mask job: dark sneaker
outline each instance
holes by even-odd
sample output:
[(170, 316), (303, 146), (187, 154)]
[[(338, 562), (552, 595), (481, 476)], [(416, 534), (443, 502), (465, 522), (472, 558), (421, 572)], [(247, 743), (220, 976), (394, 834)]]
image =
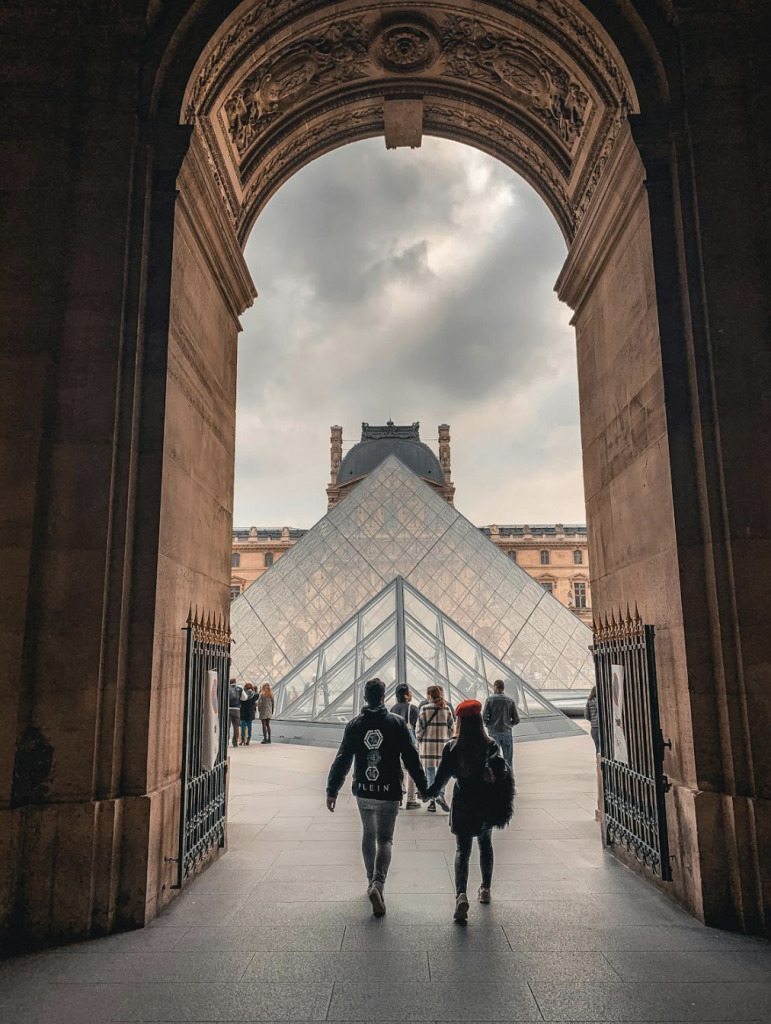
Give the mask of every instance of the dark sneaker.
[(367, 894), (372, 906), (374, 915), (381, 918), (386, 912), (386, 907), (382, 887), (379, 883), (372, 883), (368, 889)]
[(436, 812), (436, 802), (432, 799), (427, 806), (427, 811), (430, 812)]
[(480, 904), (490, 904), (491, 900), (491, 890), (481, 885), (478, 894), (478, 900)]
[(469, 905), (469, 901), (466, 893), (461, 893), (457, 895), (455, 911), (453, 916), (455, 921), (459, 923), (465, 923), (468, 917)]
[(443, 796), (438, 796), (436, 801), (440, 808), (445, 812), (449, 813), (450, 808)]

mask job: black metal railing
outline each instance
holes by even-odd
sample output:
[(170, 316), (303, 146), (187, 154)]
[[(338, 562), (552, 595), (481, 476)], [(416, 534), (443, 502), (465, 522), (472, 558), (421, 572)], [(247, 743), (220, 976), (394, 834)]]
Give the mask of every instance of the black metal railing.
[(608, 844), (622, 844), (665, 881), (671, 880), (665, 804), (665, 793), (671, 786), (663, 771), (664, 742), (660, 726), (654, 644), (654, 627), (643, 623), (636, 608), (633, 618), (627, 607), (627, 614), (593, 626), (593, 650), (599, 714), (601, 770), (605, 836)]
[(181, 886), (212, 849), (225, 844), (228, 698), (231, 638), (228, 624), (191, 610), (185, 629), (187, 633), (181, 800), (177, 887)]

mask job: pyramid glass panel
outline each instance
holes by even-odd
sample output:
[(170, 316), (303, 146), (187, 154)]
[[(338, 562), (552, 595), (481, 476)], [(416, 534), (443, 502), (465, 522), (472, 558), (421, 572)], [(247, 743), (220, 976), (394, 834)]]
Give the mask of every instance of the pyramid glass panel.
[[(484, 701), (492, 692), (494, 679), (503, 679), (523, 718), (550, 717), (566, 724), (557, 727), (564, 733), (579, 729), (543, 698), (533, 692), (523, 681), (399, 576), (330, 637), (300, 665), (277, 684), (276, 697), (279, 718), (340, 724), (349, 721), (361, 708), (363, 685), (368, 678), (379, 677), (386, 685), (386, 702), (393, 702), (397, 681), (407, 681), (418, 700), (432, 684), (442, 686), (452, 705), (469, 698)], [(453, 636), (455, 652), (445, 645), (445, 636)], [(421, 623), (411, 612), (421, 615)]]
[[(576, 617), (392, 454), (234, 601), (231, 612), (234, 672), (242, 682), (285, 684), (291, 678), (297, 701), (309, 685), (315, 685), (356, 648), (355, 671), (358, 679), (382, 653), (387, 641), (364, 641), (396, 611), (396, 592), (387, 588), (399, 576), (414, 588), (404, 591), (405, 612), (441, 646), (442, 639), (435, 626), (439, 612), (456, 624), (444, 637), (445, 646), (478, 677), (490, 681), (478, 650), (483, 648), (526, 683), (541, 689), (589, 689), (594, 683), (590, 632)], [(338, 631), (360, 612), (362, 616), (343, 636)], [(312, 671), (305, 669), (313, 651), (321, 651)], [(336, 643), (327, 649), (325, 643), (334, 637)], [(307, 673), (293, 679), (296, 669)], [(440, 657), (442, 674), (448, 671)], [(429, 654), (427, 665), (437, 659)]]

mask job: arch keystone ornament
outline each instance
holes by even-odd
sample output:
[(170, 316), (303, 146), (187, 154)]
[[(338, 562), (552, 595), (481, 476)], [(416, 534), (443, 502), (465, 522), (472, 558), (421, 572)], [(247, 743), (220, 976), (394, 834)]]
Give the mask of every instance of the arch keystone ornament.
[(421, 72), (431, 67), (437, 60), (440, 49), (440, 45), (435, 26), (427, 19), (417, 19), (413, 16), (386, 18), (376, 27), (370, 50), (373, 57), (379, 66), (387, 71), (404, 74)]

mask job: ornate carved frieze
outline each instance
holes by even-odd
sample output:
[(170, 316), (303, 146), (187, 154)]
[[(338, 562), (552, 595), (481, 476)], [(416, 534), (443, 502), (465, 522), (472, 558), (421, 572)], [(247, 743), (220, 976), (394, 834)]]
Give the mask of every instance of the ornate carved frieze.
[(436, 62), (440, 49), (440, 43), (434, 26), (426, 19), (417, 20), (412, 18), (387, 19), (378, 26), (374, 35), (371, 46), (371, 53), (376, 63), (386, 70), (395, 73), (416, 73), (424, 71)]
[(579, 221), (585, 214), (601, 180), (603, 172), (616, 143), (625, 119), (625, 114), (620, 114), (614, 118), (612, 125), (607, 133), (599, 154), (594, 161), (583, 188), (574, 205), (577, 217)]
[(252, 71), (235, 90), (224, 104), (230, 138), (238, 154), (242, 156), (258, 136), (280, 115), (316, 90), (325, 86), (365, 77), (368, 69), (368, 47), (363, 18), (341, 20), (327, 27), (321, 35), (295, 43)]
[(503, 89), (520, 103), (524, 103), (565, 143), (570, 144), (581, 134), (589, 98), (577, 82), (553, 56), (522, 36), (497, 34), (475, 19), (448, 15), (441, 38), (444, 73), (457, 79)]

